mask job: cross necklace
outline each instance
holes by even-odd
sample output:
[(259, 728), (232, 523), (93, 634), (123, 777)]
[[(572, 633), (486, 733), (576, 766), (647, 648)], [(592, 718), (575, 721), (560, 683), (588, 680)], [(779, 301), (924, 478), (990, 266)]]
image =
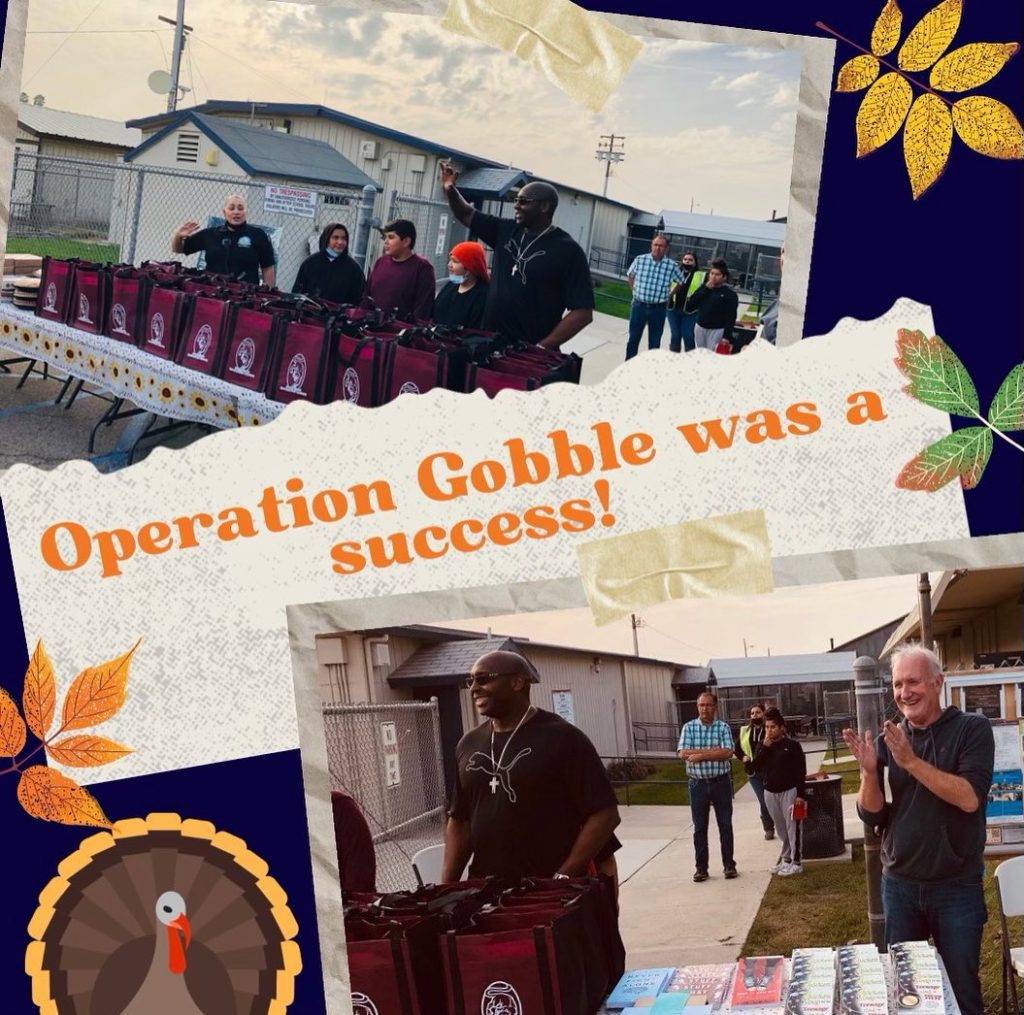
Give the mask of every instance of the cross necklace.
[(524, 232), (524, 237), (520, 240), (514, 253), (515, 262), (512, 268), (511, 274), (514, 278), (517, 274), (522, 274), (525, 269), (526, 255), (530, 248), (545, 235), (554, 228), (552, 223), (536, 236), (528, 243), (524, 246), (523, 242), (528, 234)]
[(528, 716), (535, 711), (534, 705), (530, 705), (520, 718), (508, 739), (503, 746), (496, 763), (494, 753), (495, 730), (493, 720), (491, 720), (490, 756), (492, 771), (492, 777), (489, 783), (491, 794), (495, 794), (500, 783), (498, 778), (498, 774), (507, 749), (513, 738)]

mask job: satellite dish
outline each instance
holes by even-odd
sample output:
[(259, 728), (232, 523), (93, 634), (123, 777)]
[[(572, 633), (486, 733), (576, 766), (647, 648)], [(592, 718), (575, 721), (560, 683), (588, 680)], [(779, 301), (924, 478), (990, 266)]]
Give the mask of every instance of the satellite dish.
[(172, 78), (166, 71), (159, 69), (152, 71), (147, 80), (148, 86), (154, 93), (165, 95), (169, 94), (172, 88)]

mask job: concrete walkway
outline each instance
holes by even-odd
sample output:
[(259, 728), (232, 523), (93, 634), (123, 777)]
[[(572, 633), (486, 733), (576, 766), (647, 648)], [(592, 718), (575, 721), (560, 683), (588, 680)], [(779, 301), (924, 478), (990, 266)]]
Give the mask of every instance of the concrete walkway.
[[(637, 805), (619, 808), (622, 822), (616, 833), (624, 847), (617, 853), (620, 879), (620, 927), (626, 950), (627, 969), (731, 961), (738, 958), (772, 877), (768, 869), (778, 858), (779, 840), (764, 840), (757, 800), (748, 783), (734, 797), (733, 825), (738, 878), (726, 882), (722, 874), (716, 826), (713, 816), (709, 828), (710, 880), (697, 884), (691, 880), (695, 864), (689, 807)], [(862, 838), (862, 827), (856, 814), (854, 795), (843, 797), (844, 835), (847, 842)], [(808, 753), (808, 771), (814, 771), (818, 766), (813, 748)], [(845, 856), (822, 862), (850, 862), (849, 847)]]

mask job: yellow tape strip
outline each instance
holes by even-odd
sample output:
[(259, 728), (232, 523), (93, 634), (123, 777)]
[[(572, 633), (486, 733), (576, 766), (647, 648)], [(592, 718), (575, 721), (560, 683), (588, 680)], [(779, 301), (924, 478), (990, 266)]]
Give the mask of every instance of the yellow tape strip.
[(587, 11), (566, 0), (449, 0), (449, 7), (440, 25), (454, 32), (484, 42), (520, 57), (574, 99), (597, 112), (616, 89), (643, 45), (639, 40), (610, 24), (600, 16)]
[(768, 593), (773, 589), (769, 541), (763, 510), (757, 510), (719, 516), (580, 544), (577, 549), (584, 589), (597, 625), (605, 624), (637, 610), (671, 599)]

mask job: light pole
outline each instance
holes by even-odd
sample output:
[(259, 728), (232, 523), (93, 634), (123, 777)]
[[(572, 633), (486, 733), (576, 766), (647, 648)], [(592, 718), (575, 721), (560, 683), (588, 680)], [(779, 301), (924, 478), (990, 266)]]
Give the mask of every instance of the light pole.
[(179, 84), (181, 57), (183, 52), (187, 34), (193, 27), (184, 24), (185, 0), (177, 0), (177, 8), (175, 21), (159, 15), (158, 20), (174, 25), (175, 29), (170, 76), (171, 76), (171, 86), (168, 95), (167, 112), (175, 112), (179, 94)]

